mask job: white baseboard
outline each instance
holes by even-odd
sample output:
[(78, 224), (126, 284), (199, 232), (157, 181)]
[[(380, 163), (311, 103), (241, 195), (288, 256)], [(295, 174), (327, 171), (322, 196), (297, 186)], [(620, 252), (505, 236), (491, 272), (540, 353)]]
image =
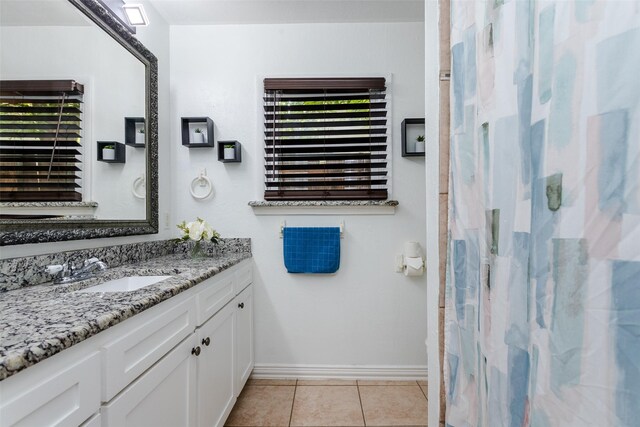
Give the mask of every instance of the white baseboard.
[(405, 366), (396, 366), (390, 365), (378, 366), (364, 365), (366, 366), (343, 365), (294, 365), (272, 364), (255, 364), (252, 374), (252, 378), (284, 379), (286, 378), (309, 379), (349, 379), (372, 380), (427, 380), (427, 365)]

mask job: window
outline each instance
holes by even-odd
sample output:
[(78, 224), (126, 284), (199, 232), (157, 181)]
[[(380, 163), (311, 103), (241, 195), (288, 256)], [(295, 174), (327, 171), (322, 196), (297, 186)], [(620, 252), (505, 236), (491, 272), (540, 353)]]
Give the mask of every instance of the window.
[(80, 164), (82, 154), (81, 129), (81, 105), (84, 86), (72, 80), (32, 80), (30, 81), (0, 81), (0, 201), (6, 202), (61, 201), (82, 201)]
[(387, 132), (386, 87), (384, 78), (266, 78), (264, 82), (265, 148), (265, 200), (387, 200)]

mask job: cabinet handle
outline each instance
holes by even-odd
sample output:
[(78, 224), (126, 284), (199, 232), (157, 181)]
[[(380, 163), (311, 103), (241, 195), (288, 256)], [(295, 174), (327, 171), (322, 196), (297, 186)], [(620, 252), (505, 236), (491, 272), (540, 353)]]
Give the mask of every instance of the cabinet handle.
[(211, 337), (206, 337), (206, 338), (202, 340), (202, 344), (206, 346), (209, 346), (211, 341), (210, 338)]
[(244, 307), (244, 302), (240, 303), (239, 302), (238, 307), (241, 309), (245, 308)]
[(192, 349), (191, 354), (197, 356), (199, 356), (201, 352), (201, 350), (200, 346), (196, 346), (196, 347)]

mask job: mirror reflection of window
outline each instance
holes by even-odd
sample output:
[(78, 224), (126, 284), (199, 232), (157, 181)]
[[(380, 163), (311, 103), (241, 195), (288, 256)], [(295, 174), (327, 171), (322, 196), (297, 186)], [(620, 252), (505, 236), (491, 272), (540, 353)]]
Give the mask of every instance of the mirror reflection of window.
[(82, 201), (82, 196), (82, 112), (81, 107), (84, 90), (84, 86), (72, 80), (2, 80), (0, 87), (0, 202), (37, 202)]

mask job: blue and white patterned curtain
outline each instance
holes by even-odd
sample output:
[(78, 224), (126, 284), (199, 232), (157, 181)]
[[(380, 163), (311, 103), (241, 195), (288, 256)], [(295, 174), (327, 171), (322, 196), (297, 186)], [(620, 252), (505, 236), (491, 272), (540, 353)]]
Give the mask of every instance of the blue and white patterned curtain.
[(500, 0), (478, 1), (452, 0), (451, 191), (445, 326), (445, 379), (447, 422), (450, 426), (621, 427), (640, 426), (640, 0)]

